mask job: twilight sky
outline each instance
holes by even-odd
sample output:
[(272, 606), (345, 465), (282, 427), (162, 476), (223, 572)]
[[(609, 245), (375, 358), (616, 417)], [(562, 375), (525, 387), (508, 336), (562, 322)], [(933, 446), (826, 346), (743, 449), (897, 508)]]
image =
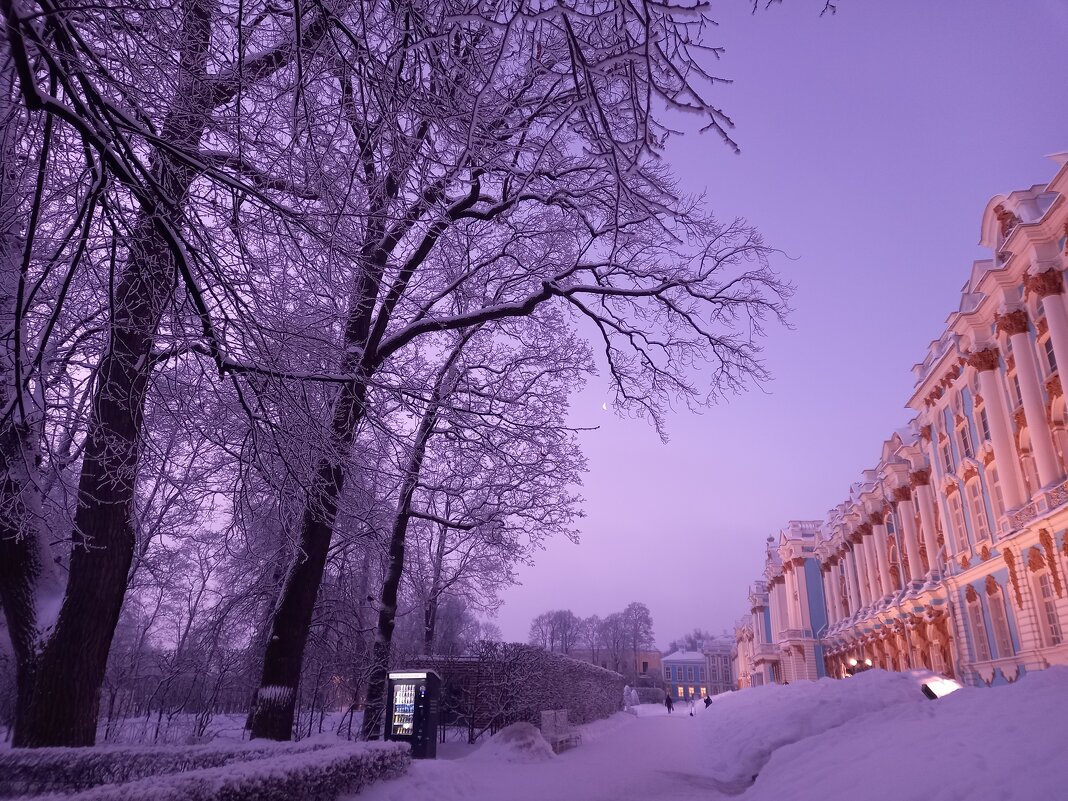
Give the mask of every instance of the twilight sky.
[(681, 411), (669, 419), (670, 444), (663, 445), (650, 425), (600, 411), (609, 394), (601, 378), (574, 400), (573, 422), (601, 428), (582, 437), (589, 460), (581, 545), (555, 541), (520, 575), (523, 585), (506, 591), (497, 621), (506, 640), (525, 641), (531, 617), (546, 609), (569, 608), (579, 616), (611, 614), (636, 599), (650, 606), (659, 646), (697, 626), (721, 633), (746, 611), (746, 590), (762, 569), (764, 540), (791, 519), (822, 519), (866, 467), (875, 466), (883, 440), (910, 418), (903, 406), (912, 388), (911, 370), (956, 306), (972, 260), (986, 256), (978, 245), (980, 214), (990, 196), (1047, 181), (1056, 169), (1044, 156), (1068, 149), (1067, 61), (1068, 3), (1064, 0), (837, 0), (837, 15), (818, 17), (823, 0), (790, 0), (752, 16), (747, 0), (711, 0), (720, 27), (709, 34), (727, 49), (715, 71), (735, 83), (719, 87), (714, 99), (734, 120), (742, 155), (735, 156), (712, 135), (675, 139), (667, 157), (688, 191), (705, 192), (718, 217), (746, 216), (783, 255), (775, 265), (796, 287), (792, 330), (771, 328), (764, 353), (774, 381), (697, 416)]

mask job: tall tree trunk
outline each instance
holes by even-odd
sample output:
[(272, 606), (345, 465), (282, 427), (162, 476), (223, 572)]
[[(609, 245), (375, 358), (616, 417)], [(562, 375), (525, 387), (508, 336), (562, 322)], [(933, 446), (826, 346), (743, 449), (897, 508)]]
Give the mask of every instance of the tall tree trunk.
[[(95, 741), (100, 692), (111, 643), (124, 598), (135, 544), (132, 514), (147, 387), (151, 372), (150, 355), (159, 322), (175, 285), (175, 261), (162, 226), (178, 224), (176, 210), (183, 204), (195, 173), (177, 162), (165, 150), (156, 152), (152, 170), (169, 197), (172, 211), (168, 220), (143, 210), (130, 235), (128, 260), (112, 299), (109, 348), (100, 363), (79, 482), (68, 583), (55, 627), (41, 648), (31, 677), (19, 699), (26, 710), (13, 736), (15, 746), (91, 746)], [(180, 66), (176, 97), (162, 129), (162, 138), (173, 147), (188, 152), (198, 147), (206, 120), (209, 98), (205, 76), (213, 7), (212, 0), (187, 0), (180, 38)]]
[[(448, 530), (448, 526), (444, 523), (439, 523), (440, 536), (435, 548), (431, 587), (425, 607), (424, 614), (424, 653), (429, 655), (434, 653), (434, 644), (436, 633), (437, 616), (440, 597), (442, 591), (441, 582)], [(451, 506), (447, 499), (444, 512), (445, 519), (449, 519)]]
[(428, 444), (437, 422), (443, 400), (452, 393), (455, 385), (454, 365), (470, 336), (470, 332), (463, 335), (454, 347), (436, 378), (428, 404), (415, 434), (412, 450), (404, 474), (391, 533), (389, 552), (389, 562), (380, 597), (378, 623), (373, 647), (367, 702), (361, 733), (364, 740), (377, 738), (385, 705), (385, 697), (400, 583), (403, 575), (407, 530), (411, 517), (414, 494), (418, 484)]

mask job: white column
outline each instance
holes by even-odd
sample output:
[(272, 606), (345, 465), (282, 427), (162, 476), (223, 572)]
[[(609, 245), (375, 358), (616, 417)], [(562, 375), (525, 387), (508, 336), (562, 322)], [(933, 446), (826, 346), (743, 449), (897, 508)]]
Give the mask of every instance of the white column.
[(830, 566), (824, 562), (820, 563), (820, 572), (823, 603), (824, 603), (825, 615), (828, 625), (833, 624), (833, 602), (831, 596), (829, 582), (830, 572)]
[(829, 591), (828, 602), (831, 608), (828, 619), (830, 623), (836, 623), (842, 618), (842, 609), (839, 591), (839, 565), (836, 559), (834, 563), (829, 566), (829, 570), (826, 576), (826, 582)]
[(904, 541), (905, 549), (909, 565), (909, 581), (914, 582), (923, 581), (922, 561), (920, 557), (915, 521), (916, 513), (909, 486), (904, 486), (896, 488), (894, 497), (897, 502), (897, 514)]
[(872, 516), (872, 536), (876, 553), (877, 567), (882, 588), (883, 597), (892, 595), (896, 590), (889, 569), (889, 561), (887, 541), (888, 536), (882, 512)]
[(786, 581), (786, 595), (788, 628), (793, 629), (797, 629), (801, 628), (800, 621), (800, 613), (797, 588), (797, 578), (795, 573), (796, 567), (790, 564), (789, 569), (784, 564), (784, 574)]
[(864, 543), (865, 537), (861, 536), (859, 541), (854, 543), (854, 547), (853, 552), (856, 559), (858, 586), (860, 592), (861, 606), (866, 607), (870, 606), (872, 602), (870, 575), (868, 567), (867, 552)]
[(851, 543), (846, 546), (843, 556), (847, 587), (847, 593), (849, 601), (849, 616), (855, 615), (863, 604), (859, 588), (857, 568), (857, 560), (853, 544)]
[(1040, 382), (1035, 361), (1035, 354), (1028, 334), (1026, 311), (1020, 309), (998, 316), (998, 328), (1009, 334), (1016, 365), (1016, 373), (1020, 386), (1025, 416), (1041, 485), (1045, 487), (1062, 478), (1063, 474), (1056, 456), (1047, 420)]
[[(1028, 284), (1042, 299), (1043, 307), (1048, 324), (1059, 375), (1064, 376), (1068, 366), (1068, 314), (1064, 302), (1064, 281), (1061, 272), (1054, 267), (1029, 278)], [(1062, 391), (1068, 391), (1067, 383), (1062, 376)]]
[(1007, 509), (1012, 509), (1021, 505), (1027, 500), (1021, 473), (1021, 463), (1016, 447), (1006, 405), (1003, 385), (998, 370), (999, 364), (997, 350), (988, 348), (969, 355), (968, 363), (978, 371), (981, 393), (984, 400), (1002, 495)]
[(881, 585), (877, 564), (877, 556), (870, 524), (862, 537), (861, 546), (869, 584), (870, 603), (877, 603), (885, 594)]
[(921, 525), (921, 531), (928, 557), (931, 573), (941, 573), (941, 562), (939, 556), (939, 546), (937, 540), (937, 527), (933, 493), (929, 483), (929, 474), (927, 470), (913, 472), (910, 476), (910, 482), (916, 491)]

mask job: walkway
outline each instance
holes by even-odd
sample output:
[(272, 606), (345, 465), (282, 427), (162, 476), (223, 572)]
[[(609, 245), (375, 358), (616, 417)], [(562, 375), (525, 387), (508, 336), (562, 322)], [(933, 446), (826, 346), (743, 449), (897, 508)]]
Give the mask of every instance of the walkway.
[(479, 761), (477, 757), (414, 762), (408, 777), (375, 785), (353, 798), (366, 801), (708, 801), (728, 797), (716, 780), (701, 771), (699, 717), (715, 711), (701, 708), (692, 719), (683, 707), (670, 715), (660, 706), (641, 706), (641, 717), (621, 714), (586, 728), (583, 745), (548, 760), (525, 764)]

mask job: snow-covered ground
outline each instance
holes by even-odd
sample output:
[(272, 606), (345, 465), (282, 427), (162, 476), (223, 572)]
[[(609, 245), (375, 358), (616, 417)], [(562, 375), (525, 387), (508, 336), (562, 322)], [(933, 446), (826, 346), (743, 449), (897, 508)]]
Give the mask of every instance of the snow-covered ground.
[(966, 688), (934, 702), (922, 696), (918, 676), (871, 671), (849, 679), (753, 689), (718, 697), (707, 710), (700, 706), (694, 718), (678, 705), (671, 716), (661, 706), (641, 706), (638, 715), (621, 714), (583, 728), (583, 745), (558, 756), (548, 755), (528, 731), (466, 751), (451, 745), (439, 760), (415, 762), (406, 777), (372, 786), (357, 797), (364, 801), (691, 801), (733, 797), (751, 801), (780, 801), (785, 798), (871, 801), (1005, 801), (1068, 798), (1068, 760), (1062, 755), (1068, 739), (1068, 668), (1054, 668), (1027, 676), (1014, 685), (989, 689)]

